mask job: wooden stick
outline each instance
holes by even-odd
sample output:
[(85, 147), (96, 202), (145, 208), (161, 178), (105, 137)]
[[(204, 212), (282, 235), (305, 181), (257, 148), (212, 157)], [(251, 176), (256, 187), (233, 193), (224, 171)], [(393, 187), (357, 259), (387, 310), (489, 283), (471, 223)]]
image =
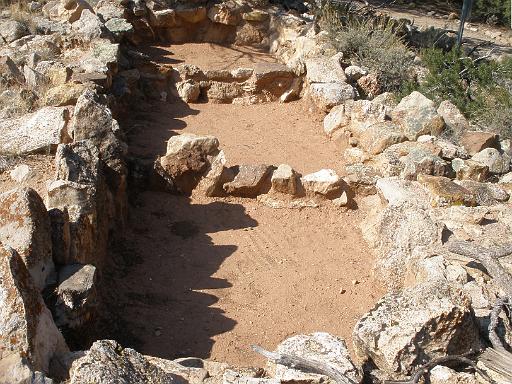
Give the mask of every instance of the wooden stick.
[(306, 372), (315, 373), (327, 376), (339, 384), (355, 384), (355, 382), (347, 377), (336, 369), (329, 365), (318, 361), (310, 361), (300, 357), (288, 354), (282, 354), (268, 351), (257, 345), (253, 345), (251, 349), (277, 364), (283, 365), (289, 368), (300, 370)]

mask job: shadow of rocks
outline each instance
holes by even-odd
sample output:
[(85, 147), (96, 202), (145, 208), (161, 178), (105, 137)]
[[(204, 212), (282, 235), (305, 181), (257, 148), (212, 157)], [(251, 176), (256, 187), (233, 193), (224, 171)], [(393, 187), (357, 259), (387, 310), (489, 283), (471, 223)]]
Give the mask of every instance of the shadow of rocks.
[(234, 328), (236, 321), (226, 317), (222, 309), (214, 307), (219, 299), (213, 294), (201, 291), (230, 288), (231, 284), (228, 280), (212, 277), (219, 267), (237, 248), (233, 245), (215, 245), (208, 234), (223, 231), (257, 226), (257, 222), (248, 215), (242, 205), (219, 202), (204, 204), (191, 204), (188, 198), (165, 193), (148, 191), (139, 194), (130, 212), (130, 228), (126, 235), (126, 241), (112, 256), (111, 264), (102, 282), (105, 294), (98, 338), (113, 338), (126, 347), (133, 347), (144, 354), (170, 359), (186, 356), (208, 357), (213, 343), (213, 336), (226, 332)]

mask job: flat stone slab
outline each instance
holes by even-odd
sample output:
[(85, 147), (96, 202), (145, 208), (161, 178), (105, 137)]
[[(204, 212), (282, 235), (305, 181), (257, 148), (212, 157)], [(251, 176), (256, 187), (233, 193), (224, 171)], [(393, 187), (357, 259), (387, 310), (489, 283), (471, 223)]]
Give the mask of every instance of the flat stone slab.
[(262, 193), (266, 192), (264, 190), (269, 179), (269, 175), (271, 170), (270, 166), (261, 164), (263, 165), (242, 165), (239, 167), (239, 171), (232, 182), (224, 184), (224, 190), (230, 195), (242, 197), (255, 197)]

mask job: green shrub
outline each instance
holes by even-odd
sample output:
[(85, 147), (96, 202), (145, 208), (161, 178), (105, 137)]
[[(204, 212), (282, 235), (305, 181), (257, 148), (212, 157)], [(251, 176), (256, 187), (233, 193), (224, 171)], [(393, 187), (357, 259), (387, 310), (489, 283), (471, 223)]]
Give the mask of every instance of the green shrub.
[(506, 138), (512, 138), (512, 130), (511, 126), (512, 118), (512, 59), (507, 59), (500, 63), (484, 60), (475, 60), (465, 56), (457, 49), (447, 52), (437, 49), (427, 49), (421, 53), (423, 62), (429, 72), (421, 84), (410, 82), (402, 85), (401, 95), (409, 94), (413, 90), (418, 90), (426, 96), (439, 103), (444, 100), (449, 100), (457, 106), (468, 119), (485, 130), (495, 132)]
[(383, 91), (396, 91), (401, 85), (406, 77), (414, 57), (407, 47), (403, 39), (395, 33), (396, 24), (388, 20), (378, 20), (367, 17), (355, 15), (348, 4), (343, 7), (338, 5), (337, 10), (327, 6), (323, 11), (322, 20), (323, 26), (328, 32), (334, 48), (339, 52), (343, 52), (345, 57), (361, 66), (366, 67), (373, 73), (377, 74)]
[(490, 23), (503, 24), (510, 24), (510, 11), (511, 7), (510, 0), (475, 0), (472, 11), (472, 19), (482, 20)]

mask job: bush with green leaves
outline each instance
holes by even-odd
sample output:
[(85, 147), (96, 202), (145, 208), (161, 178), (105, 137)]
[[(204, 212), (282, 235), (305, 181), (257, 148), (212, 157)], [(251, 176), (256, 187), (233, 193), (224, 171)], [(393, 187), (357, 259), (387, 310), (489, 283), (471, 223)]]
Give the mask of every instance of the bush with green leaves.
[(475, 0), (473, 5), (472, 14), (472, 19), (480, 20), (495, 24), (510, 24), (510, 15), (511, 5), (510, 0)]
[[(448, 52), (437, 49), (428, 49), (421, 52), (423, 63), (429, 72), (420, 84), (409, 82), (402, 86), (402, 95), (408, 94), (413, 90), (417, 90), (438, 103), (444, 100), (449, 100), (456, 105), (467, 118), (484, 130), (495, 132), (506, 138), (512, 138), (512, 59), (508, 58), (499, 63), (495, 61), (483, 59), (473, 59), (464, 55), (460, 49), (454, 49)], [(454, 137), (458, 134), (453, 132)]]
[(328, 3), (323, 7), (321, 17), (322, 27), (326, 29), (329, 34), (331, 42), (336, 50), (343, 53), (345, 58), (367, 68), (377, 75), (383, 91), (396, 91), (401, 85), (408, 73), (415, 55), (408, 49), (403, 38), (396, 33), (397, 27), (396, 22), (388, 18), (383, 19), (375, 18), (371, 15), (361, 15), (351, 8), (351, 3), (334, 5)]

